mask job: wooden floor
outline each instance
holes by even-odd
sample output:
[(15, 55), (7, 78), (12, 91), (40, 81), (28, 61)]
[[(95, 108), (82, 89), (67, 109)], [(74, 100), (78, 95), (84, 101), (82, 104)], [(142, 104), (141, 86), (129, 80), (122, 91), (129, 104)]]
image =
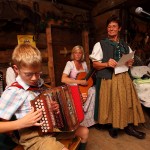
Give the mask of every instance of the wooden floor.
[(88, 142), (86, 150), (150, 150), (150, 129), (146, 128), (142, 126), (139, 128), (142, 132), (143, 130), (146, 134), (146, 138), (141, 140), (134, 137), (128, 135), (123, 132), (125, 131), (120, 131), (119, 134), (120, 135), (116, 138), (115, 139), (110, 137), (108, 132), (107, 129), (103, 129), (99, 130), (95, 129), (94, 127), (90, 128), (90, 133)]
[(118, 137), (114, 139), (115, 138), (110, 137), (109, 132), (108, 134), (108, 129), (106, 129), (106, 127), (101, 128), (103, 129), (98, 130), (93, 127), (92, 127), (89, 129), (90, 131), (88, 142), (86, 150), (150, 150), (150, 108), (147, 108), (143, 107), (143, 111), (145, 116), (145, 123), (137, 128), (138, 130), (146, 133), (146, 138), (141, 140), (142, 139), (138, 139), (132, 136), (127, 135), (123, 130), (120, 131)]

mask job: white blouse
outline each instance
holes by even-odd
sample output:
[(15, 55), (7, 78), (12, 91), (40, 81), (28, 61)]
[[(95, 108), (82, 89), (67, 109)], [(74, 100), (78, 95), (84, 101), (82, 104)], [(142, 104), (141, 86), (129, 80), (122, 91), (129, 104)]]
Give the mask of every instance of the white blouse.
[[(80, 72), (88, 72), (88, 68), (87, 67), (86, 62), (82, 62), (83, 70), (77, 70), (73, 61), (68, 61), (64, 69), (63, 73), (69, 75), (70, 75), (70, 74), (74, 69), (76, 73), (76, 74)], [(75, 78), (74, 76), (73, 78)]]
[[(94, 62), (95, 61), (102, 62), (103, 57), (103, 53), (102, 48), (100, 42), (98, 42), (94, 45), (93, 50), (90, 56), (89, 56), (92, 61)], [(130, 47), (128, 45), (129, 49), (129, 53), (133, 52), (132, 51)]]

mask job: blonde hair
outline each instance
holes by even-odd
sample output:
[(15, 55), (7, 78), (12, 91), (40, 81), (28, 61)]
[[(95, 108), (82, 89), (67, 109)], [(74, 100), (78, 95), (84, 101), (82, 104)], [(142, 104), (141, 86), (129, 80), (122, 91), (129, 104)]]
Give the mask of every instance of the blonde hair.
[(78, 45), (76, 46), (74, 46), (71, 53), (71, 60), (75, 60), (74, 59), (73, 53), (77, 51), (77, 50), (81, 50), (83, 54), (81, 60), (82, 61), (84, 61), (84, 56), (85, 58), (84, 54), (84, 50), (82, 46)]
[(33, 45), (27, 44), (19, 44), (21, 45), (17, 45), (13, 52), (12, 57), (13, 64), (17, 65), (18, 68), (21, 68), (23, 66), (34, 66), (41, 65), (42, 59), (40, 51), (35, 47), (31, 46)]

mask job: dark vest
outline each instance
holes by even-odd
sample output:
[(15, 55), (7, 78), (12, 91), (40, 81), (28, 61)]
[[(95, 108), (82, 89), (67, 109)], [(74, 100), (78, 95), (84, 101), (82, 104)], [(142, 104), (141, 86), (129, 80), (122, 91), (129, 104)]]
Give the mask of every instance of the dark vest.
[[(102, 64), (103, 63), (108, 62), (108, 61), (111, 57), (113, 60), (114, 56), (114, 52), (116, 47), (115, 47), (108, 42), (108, 40), (104, 40), (106, 39), (100, 41), (100, 43), (102, 48), (103, 54)], [(114, 68), (103, 68), (105, 69), (98, 70), (96, 76), (98, 77), (96, 78), (111, 79), (112, 77), (112, 75), (114, 71)], [(125, 50), (125, 54), (128, 54), (129, 52), (129, 48), (127, 44), (122, 40), (120, 40), (121, 47), (122, 45)]]

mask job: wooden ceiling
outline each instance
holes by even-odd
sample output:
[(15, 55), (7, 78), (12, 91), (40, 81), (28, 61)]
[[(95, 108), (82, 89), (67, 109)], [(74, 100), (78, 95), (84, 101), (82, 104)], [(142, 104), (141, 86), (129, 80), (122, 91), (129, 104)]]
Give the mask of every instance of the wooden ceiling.
[[(106, 2), (111, 4), (112, 3), (116, 3), (114, 2), (118, 1), (122, 2), (123, 0), (46, 0), (54, 3), (58, 3), (72, 6), (88, 10), (92, 10), (93, 9), (98, 5), (105, 3), (106, 3)], [(124, 0), (124, 1), (127, 6), (143, 7), (145, 8), (143, 9), (150, 10), (149, 4), (150, 6), (150, 1), (148, 0)], [(102, 7), (104, 6), (102, 5), (101, 5)]]
[(84, 9), (89, 10), (93, 9), (97, 4), (98, 3), (103, 0), (46, 0), (48, 1), (56, 3), (63, 4), (76, 7)]

